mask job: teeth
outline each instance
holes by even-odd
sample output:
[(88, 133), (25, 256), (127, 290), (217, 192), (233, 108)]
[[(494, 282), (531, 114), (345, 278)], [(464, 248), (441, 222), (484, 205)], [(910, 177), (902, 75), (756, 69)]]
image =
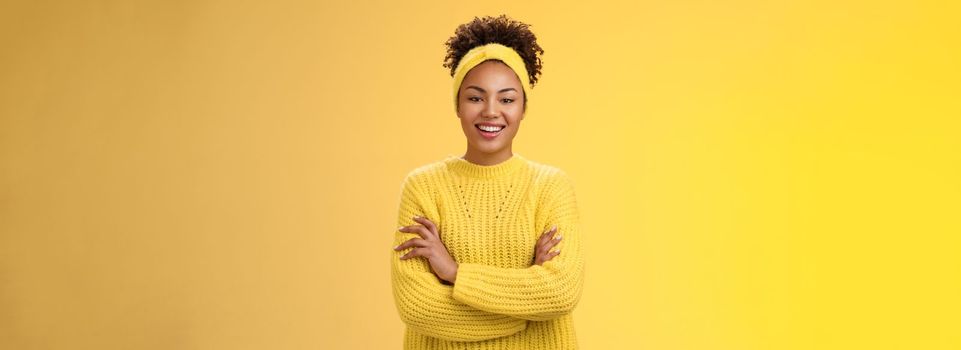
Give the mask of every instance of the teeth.
[(479, 128), (484, 131), (491, 132), (497, 132), (503, 129), (503, 127), (501, 126), (492, 126), (482, 125), (478, 125), (478, 129)]

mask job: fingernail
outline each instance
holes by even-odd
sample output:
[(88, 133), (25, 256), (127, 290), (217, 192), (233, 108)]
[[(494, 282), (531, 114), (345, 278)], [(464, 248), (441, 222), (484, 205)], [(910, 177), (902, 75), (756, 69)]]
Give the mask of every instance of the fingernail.
[(397, 247), (396, 245), (393, 249), (393, 250), (397, 250), (399, 248), (399, 244)]
[(399, 226), (397, 229), (397, 230), (401, 231), (406, 227), (404, 226)]
[(416, 220), (420, 218), (420, 216), (413, 216), (413, 219)]
[(556, 237), (555, 240), (560, 240), (562, 239), (562, 235), (560, 235)]
[(552, 229), (552, 231), (556, 231), (557, 229), (557, 225), (554, 225)]

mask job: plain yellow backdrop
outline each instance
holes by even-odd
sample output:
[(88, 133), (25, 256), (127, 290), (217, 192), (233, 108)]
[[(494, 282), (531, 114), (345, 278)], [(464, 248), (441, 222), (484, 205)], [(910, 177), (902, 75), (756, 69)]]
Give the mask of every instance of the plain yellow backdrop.
[(418, 166), (464, 152), (466, 144), (450, 102), (450, 75), (442, 65), (445, 39), (472, 16), (506, 14), (531, 24), (544, 50), (544, 70), (515, 143), (516, 154), (565, 169), (575, 181), (588, 252), (586, 287), (574, 319), (584, 349), (959, 349), (961, 344), (961, 32), (958, 1), (819, 1), (431, 2), (191, 1), (8, 1), (0, 5), (0, 349), (399, 349), (403, 330), (391, 296), (388, 263), (402, 176)]

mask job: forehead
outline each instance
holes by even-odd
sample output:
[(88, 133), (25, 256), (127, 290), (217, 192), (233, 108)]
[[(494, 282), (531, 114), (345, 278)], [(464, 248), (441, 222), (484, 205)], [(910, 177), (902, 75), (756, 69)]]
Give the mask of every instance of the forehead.
[(466, 74), (461, 86), (462, 89), (470, 85), (477, 85), (490, 91), (490, 89), (497, 90), (504, 88), (513, 87), (519, 91), (521, 88), (521, 83), (515, 72), (508, 66), (504, 63), (498, 60), (487, 60), (474, 67)]

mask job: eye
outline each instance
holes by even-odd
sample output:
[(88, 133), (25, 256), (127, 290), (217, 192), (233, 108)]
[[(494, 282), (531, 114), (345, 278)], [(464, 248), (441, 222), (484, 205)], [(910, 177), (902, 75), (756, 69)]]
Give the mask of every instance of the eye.
[(474, 102), (476, 102), (480, 101), (480, 98), (475, 96), (470, 96), (472, 97), (468, 97), (468, 100)]
[(501, 100), (503, 101), (501, 102), (506, 103), (513, 103), (515, 99), (505, 98)]

